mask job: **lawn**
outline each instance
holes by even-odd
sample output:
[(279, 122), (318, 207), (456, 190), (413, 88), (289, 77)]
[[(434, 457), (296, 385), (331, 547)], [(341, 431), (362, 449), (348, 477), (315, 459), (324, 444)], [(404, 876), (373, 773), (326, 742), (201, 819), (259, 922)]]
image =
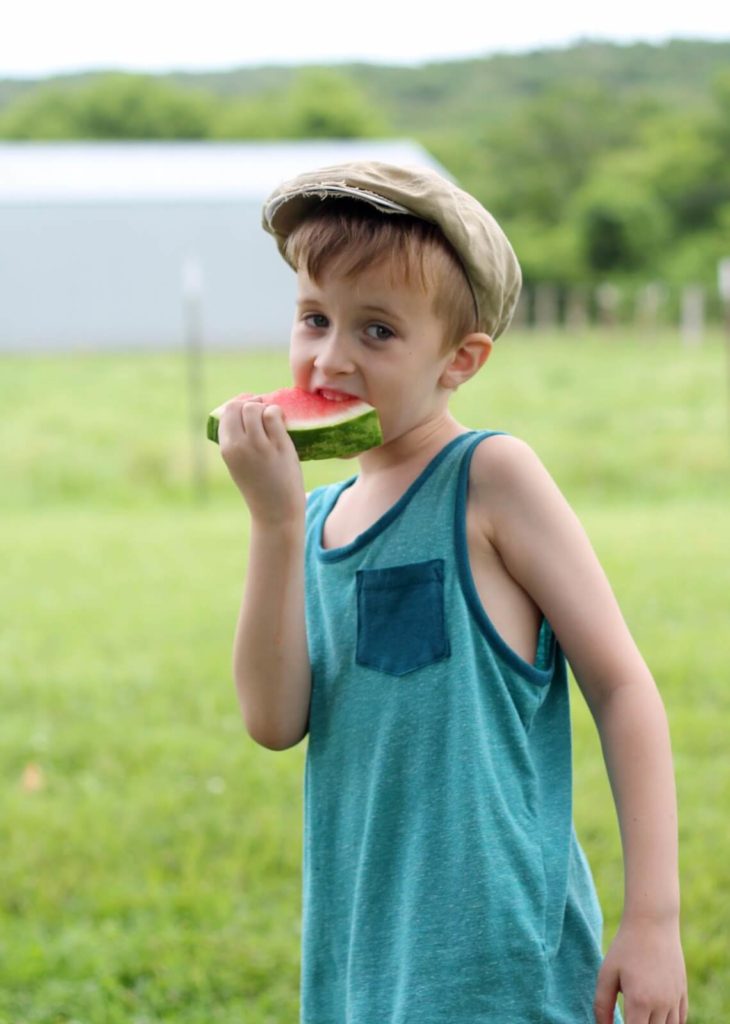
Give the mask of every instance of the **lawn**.
[[(0, 396), (6, 409), (0, 425), (0, 604), (0, 1024), (288, 1024), (297, 1020), (302, 776), (306, 744), (279, 754), (257, 747), (243, 731), (230, 676), (230, 646), (246, 564), (247, 516), (213, 445), (203, 441), (204, 490), (191, 484), (194, 459), (184, 360), (177, 354), (76, 355), (0, 358)], [(468, 425), (498, 427), (523, 437), (535, 447), (582, 518), (664, 696), (672, 728), (680, 801), (684, 931), (693, 1024), (725, 1024), (730, 1017), (730, 842), (727, 825), (730, 790), (728, 623), (730, 616), (730, 441), (724, 352), (719, 336), (692, 350), (670, 336), (643, 341), (626, 334), (583, 337), (518, 335), (501, 340), (482, 375), (455, 395), (453, 410)], [(596, 875), (610, 937), (620, 915), (621, 867), (618, 834), (594, 728), (576, 693), (574, 760), (577, 828)], [(238, 390), (269, 390), (287, 380), (286, 356), (278, 353), (211, 353), (205, 361), (204, 406), (211, 407)], [(354, 472), (353, 463), (307, 464), (307, 487)]]

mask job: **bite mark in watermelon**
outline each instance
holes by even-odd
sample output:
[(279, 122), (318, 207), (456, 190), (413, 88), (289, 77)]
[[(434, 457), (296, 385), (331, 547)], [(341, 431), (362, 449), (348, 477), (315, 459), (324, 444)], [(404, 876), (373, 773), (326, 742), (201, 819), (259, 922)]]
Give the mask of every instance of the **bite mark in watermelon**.
[[(286, 428), (301, 461), (339, 457), (357, 454), (382, 443), (383, 437), (376, 410), (369, 404), (357, 398), (347, 397), (335, 400), (318, 393), (311, 393), (299, 387), (287, 387), (262, 395), (246, 393), (235, 396), (239, 399), (260, 399), (267, 404), (276, 404), (282, 409)], [(209, 413), (207, 424), (207, 437), (218, 444), (218, 426), (225, 403)]]

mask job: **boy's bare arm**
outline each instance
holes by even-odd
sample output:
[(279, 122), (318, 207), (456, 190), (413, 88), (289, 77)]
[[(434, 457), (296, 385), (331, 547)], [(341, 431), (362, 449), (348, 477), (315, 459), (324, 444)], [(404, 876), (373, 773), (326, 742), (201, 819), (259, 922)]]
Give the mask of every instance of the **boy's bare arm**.
[(476, 449), (472, 474), (474, 492), (490, 542), (495, 546), (513, 578), (527, 591), (551, 623), (596, 721), (617, 810), (624, 854), (625, 896), (621, 926), (604, 962), (596, 992), (596, 1021), (611, 1024), (617, 991), (623, 991), (626, 1024), (648, 1024), (649, 1019), (684, 1023), (687, 1012), (686, 978), (679, 934), (679, 900), (676, 797), (668, 727), (664, 707), (651, 675), (630, 634), (605, 575), (581, 525), (545, 469), (528, 446), (511, 437), (495, 437)]
[(231, 402), (224, 411), (218, 428), (221, 453), (233, 479), (247, 503), (251, 514), (251, 534), (246, 582), (234, 640), (233, 669), (237, 692), (247, 729), (255, 741), (271, 749), (284, 749), (298, 743), (306, 733), (311, 689), (311, 678), (306, 636), (304, 600), (304, 521), (305, 497), (300, 464), (278, 408), (255, 402)]

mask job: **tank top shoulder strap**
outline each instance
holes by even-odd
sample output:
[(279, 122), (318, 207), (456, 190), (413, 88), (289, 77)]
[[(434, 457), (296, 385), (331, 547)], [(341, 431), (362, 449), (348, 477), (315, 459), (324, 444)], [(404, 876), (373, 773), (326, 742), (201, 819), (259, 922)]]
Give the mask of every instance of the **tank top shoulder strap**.
[(446, 445), (431, 461), (401, 500), (410, 522), (426, 535), (431, 535), (435, 541), (437, 533), (442, 530), (451, 536), (454, 513), (462, 486), (465, 466), (467, 473), (473, 450), (483, 440), (501, 431), (468, 431), (459, 435)]
[(456, 491), (463, 466), (470, 463), (473, 452), (481, 441), (491, 436), (504, 433), (500, 431), (482, 430), (472, 430), (459, 435), (445, 446), (426, 467), (411, 489), (418, 492), (413, 496), (430, 504), (434, 501), (434, 491), (442, 493), (449, 490)]

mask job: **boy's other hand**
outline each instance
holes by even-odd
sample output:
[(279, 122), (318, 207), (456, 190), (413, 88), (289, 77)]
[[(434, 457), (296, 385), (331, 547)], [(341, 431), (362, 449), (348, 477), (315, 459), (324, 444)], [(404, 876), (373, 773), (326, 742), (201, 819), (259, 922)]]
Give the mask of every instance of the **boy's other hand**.
[(220, 418), (218, 431), (220, 452), (232, 478), (247, 503), (253, 519), (265, 525), (281, 525), (301, 521), (306, 501), (301, 467), (296, 450), (285, 428), (283, 414), (279, 406), (266, 404), (258, 400), (234, 400), (226, 404)]
[(687, 981), (677, 922), (645, 921), (623, 921), (609, 949), (598, 976), (594, 1008), (596, 1024), (613, 1024), (615, 1003), (619, 991), (623, 993), (624, 1024), (686, 1024), (688, 1012)]

